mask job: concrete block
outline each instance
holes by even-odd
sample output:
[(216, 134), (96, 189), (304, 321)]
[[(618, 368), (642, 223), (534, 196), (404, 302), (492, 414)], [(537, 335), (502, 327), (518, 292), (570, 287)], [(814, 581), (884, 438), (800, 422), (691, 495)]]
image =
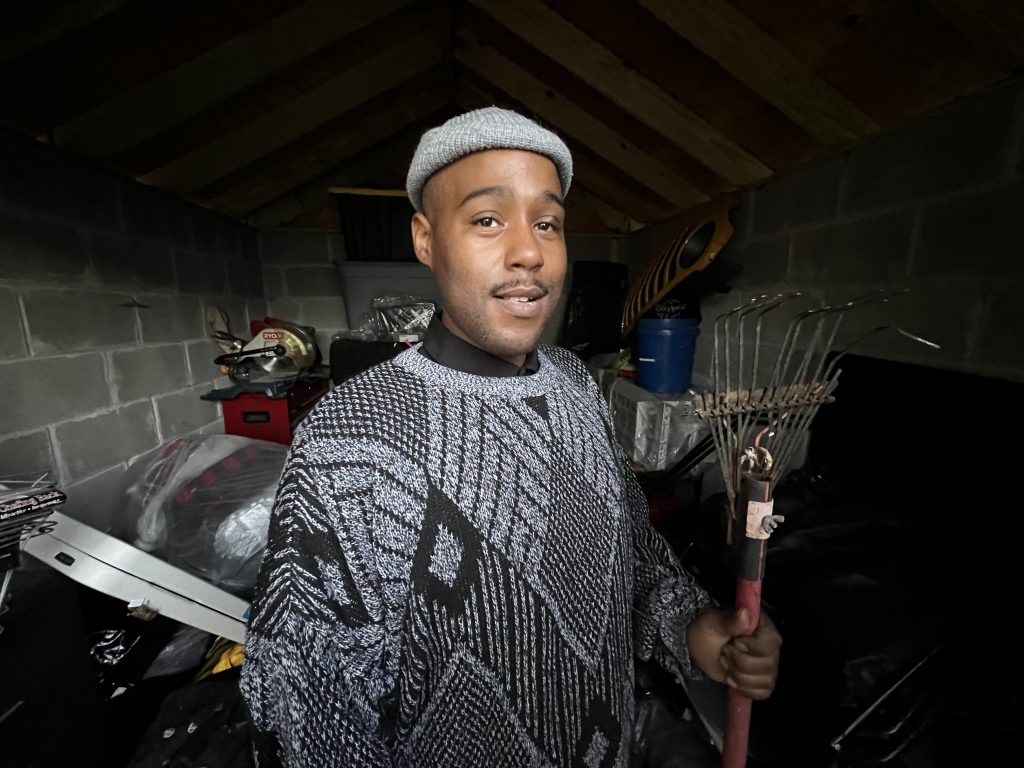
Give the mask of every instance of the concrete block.
[(22, 360), (0, 364), (0, 402), (16, 406), (0, 408), (0, 435), (30, 430), (107, 407), (112, 403), (106, 380), (102, 356), (97, 353), (71, 356)]
[(48, 472), (50, 479), (59, 479), (56, 465), (54, 461), (48, 431), (43, 430), (0, 441), (0, 483), (5, 476), (21, 479), (33, 479)]
[[(796, 290), (781, 285), (778, 290), (770, 293), (783, 293), (788, 298), (772, 310), (765, 313), (761, 318), (761, 341), (781, 347), (785, 342), (792, 323), (807, 311), (822, 308), (827, 304), (824, 291), (810, 289)], [(794, 328), (795, 340), (791, 343), (798, 347), (804, 345), (813, 335), (813, 328), (805, 321), (798, 329)], [(751, 341), (755, 338), (758, 315), (752, 312), (744, 323), (746, 341)], [(762, 293), (744, 292), (744, 302), (748, 302)]]
[(99, 530), (107, 533), (124, 534), (125, 521), (124, 516), (125, 495), (134, 477), (122, 464), (70, 484), (63, 489), (69, 498), (61, 508), (61, 512)]
[(794, 172), (767, 184), (755, 193), (752, 234), (762, 234), (783, 231), (799, 225), (828, 220), (835, 216), (838, 207), (839, 189), (845, 161), (844, 157), (840, 156)]
[(273, 301), (286, 295), (282, 269), (277, 267), (268, 266), (263, 268), (263, 280), (266, 300)]
[(1002, 281), (991, 293), (988, 299), (984, 322), (976, 348), (970, 359), (1005, 372), (1008, 378), (1020, 379), (1024, 371), (1024, 318), (1021, 312), (1021, 298), (1024, 294), (1024, 278), (1019, 277)]
[(240, 252), (243, 259), (246, 263), (257, 264), (261, 263), (260, 242), (261, 236), (258, 230), (245, 226), (240, 230)]
[(577, 235), (566, 235), (566, 248), (571, 261), (585, 260), (592, 261), (609, 261), (623, 263), (628, 260), (629, 245), (627, 236), (619, 235)]
[(301, 312), (301, 303), (294, 298), (286, 297), (277, 299), (268, 303), (268, 314), (273, 317), (294, 322), (300, 322)]
[(789, 235), (783, 235), (746, 243), (738, 248), (732, 248), (731, 241), (716, 259), (735, 266), (740, 273), (733, 282), (744, 289), (755, 286), (772, 286), (785, 282), (788, 271), (790, 240)]
[(12, 216), (0, 210), (0, 274), (6, 280), (27, 280), (43, 282), (80, 283), (87, 281), (89, 269), (89, 259), (82, 236), (76, 230), (64, 225), (38, 219)]
[(202, 304), (199, 299), (185, 296), (145, 295), (138, 299), (148, 307), (137, 310), (141, 321), (143, 343), (174, 342), (196, 339), (205, 335)]
[(215, 403), (199, 399), (201, 394), (205, 394), (210, 390), (210, 386), (198, 385), (175, 393), (154, 398), (157, 411), (161, 436), (165, 440), (186, 434), (207, 426), (221, 418), (219, 406)]
[(3, 179), (0, 189), (0, 197), (9, 205), (36, 212), (45, 212), (67, 220), (105, 231), (117, 231), (119, 227), (117, 189), (119, 183), (116, 177), (87, 166), (81, 159), (52, 147), (5, 133), (0, 139), (0, 167)]
[(262, 270), (258, 264), (236, 260), (227, 263), (230, 292), (235, 295), (244, 297), (257, 296), (262, 297), (264, 293), (263, 277)]
[(174, 391), (188, 385), (189, 379), (184, 345), (177, 344), (152, 347), (145, 347), (122, 351), (116, 351), (111, 354), (112, 374), (117, 400), (123, 404), (158, 394)]
[(730, 217), (734, 230), (730, 243), (742, 243), (751, 234), (756, 196), (756, 191), (747, 191), (742, 194), (738, 206), (731, 211)]
[(999, 179), (1008, 161), (1007, 150), (1013, 138), (1013, 114), (1016, 90), (1003, 88), (991, 93), (967, 99), (951, 109), (874, 140), (852, 152), (847, 171), (845, 209), (851, 211), (865, 210), (919, 197), (958, 189)]
[(797, 286), (862, 283), (905, 279), (908, 271), (910, 237), (914, 219), (913, 212), (907, 210), (828, 226), (818, 229), (794, 233), (789, 282)]
[(136, 329), (135, 312), (129, 296), (113, 293), (45, 290), (23, 292), (30, 341), (34, 355), (41, 355), (127, 345), (136, 343)]
[(334, 262), (347, 260), (348, 257), (345, 245), (344, 238), (338, 233), (332, 232), (328, 234), (328, 248), (330, 261)]
[(929, 205), (925, 211), (918, 247), (913, 260), (913, 274), (923, 276), (960, 274), (969, 276), (1024, 274), (1024, 186), (1018, 186), (959, 197), (945, 202)]
[(197, 254), (190, 252), (180, 251), (175, 253), (178, 286), (183, 293), (196, 294), (218, 294), (226, 292), (228, 288), (227, 273), (226, 265), (223, 259), (209, 254)]
[(170, 249), (160, 243), (100, 235), (94, 235), (89, 238), (89, 249), (91, 254), (92, 270), (96, 282), (106, 287), (126, 289), (155, 290), (176, 288), (174, 261)]
[(151, 239), (176, 248), (187, 249), (191, 247), (190, 205), (162, 191), (136, 182), (126, 181), (122, 187), (122, 204), (125, 233), (130, 236)]
[(223, 350), (212, 340), (204, 340), (190, 343), (186, 345), (190, 374), (190, 384), (209, 384), (216, 376), (220, 375), (219, 367), (213, 362), (219, 355), (223, 354)]
[(249, 323), (253, 320), (261, 320), (268, 315), (268, 309), (267, 302), (260, 296), (255, 298), (246, 298), (246, 304), (247, 316)]
[(240, 258), (240, 232), (245, 228), (240, 223), (214, 212), (199, 208), (192, 208), (190, 212), (194, 249), (199, 252), (217, 256), (223, 259)]
[(212, 435), (219, 435), (224, 434), (224, 429), (223, 420), (206, 425), (199, 430), (199, 436), (206, 437)]
[[(964, 359), (978, 314), (976, 307), (986, 299), (983, 289), (979, 284), (966, 284), (954, 277), (918, 279), (908, 283), (909, 292), (895, 295), (888, 302), (856, 308), (846, 313), (836, 343), (837, 350), (845, 347), (879, 326), (896, 326), (941, 345), (942, 349), (935, 351), (914, 342), (890, 330), (878, 332), (858, 343), (852, 353), (898, 360), (913, 361), (930, 360), (939, 366), (944, 361), (958, 362)], [(830, 289), (827, 296), (830, 302), (845, 301), (855, 296), (869, 293), (878, 288), (891, 286), (866, 284), (841, 290)]]
[(4, 329), (0, 337), (0, 359), (26, 356), (28, 352), (26, 347), (24, 330), (18, 296), (17, 292), (11, 289), (0, 287), (0, 326)]
[(292, 264), (325, 265), (330, 263), (331, 257), (330, 246), (331, 234), (322, 232), (299, 232), (278, 231), (262, 233), (262, 243), (263, 263), (268, 264)]
[(342, 289), (339, 277), (334, 267), (290, 267), (285, 270), (285, 282), (287, 294), (295, 297), (318, 296), (342, 296)]
[(55, 437), (62, 459), (72, 481), (94, 474), (102, 469), (126, 462), (130, 458), (156, 446), (158, 442), (155, 418), (151, 402), (146, 400), (121, 407), (115, 410), (78, 420), (66, 422), (55, 427)]

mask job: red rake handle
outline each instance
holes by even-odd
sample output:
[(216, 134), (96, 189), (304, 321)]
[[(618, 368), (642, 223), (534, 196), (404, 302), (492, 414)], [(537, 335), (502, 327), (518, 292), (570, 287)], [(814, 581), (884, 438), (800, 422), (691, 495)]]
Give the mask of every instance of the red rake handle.
[[(727, 722), (723, 745), (722, 768), (742, 768), (746, 765), (751, 715), (751, 699), (731, 687), (728, 691)], [(744, 634), (752, 634), (758, 623), (761, 603), (761, 580), (752, 581), (741, 577), (737, 579), (736, 608), (747, 608), (750, 618), (750, 623)]]
[[(745, 473), (741, 478), (739, 500), (732, 523), (736, 526), (737, 582), (735, 607), (748, 610), (749, 624), (741, 634), (752, 635), (758, 625), (760, 617), (762, 579), (764, 571), (767, 535), (761, 535), (764, 514), (770, 514), (771, 490), (767, 476)], [(731, 687), (728, 692), (727, 722), (723, 741), (722, 768), (744, 768), (747, 758), (751, 716), (751, 700)]]

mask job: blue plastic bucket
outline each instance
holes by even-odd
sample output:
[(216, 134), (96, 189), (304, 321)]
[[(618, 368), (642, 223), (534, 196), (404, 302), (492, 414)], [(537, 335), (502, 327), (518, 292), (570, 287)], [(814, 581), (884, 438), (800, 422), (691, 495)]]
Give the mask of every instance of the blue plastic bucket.
[(699, 333), (699, 322), (695, 319), (645, 319), (639, 320), (637, 327), (637, 350), (636, 383), (651, 392), (666, 393), (678, 393), (686, 391), (691, 385), (696, 340)]

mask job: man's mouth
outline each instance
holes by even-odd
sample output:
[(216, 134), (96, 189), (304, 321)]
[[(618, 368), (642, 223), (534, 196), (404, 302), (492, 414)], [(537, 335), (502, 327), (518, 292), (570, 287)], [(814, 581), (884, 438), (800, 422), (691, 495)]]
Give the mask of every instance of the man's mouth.
[(494, 298), (501, 300), (502, 304), (508, 313), (515, 317), (522, 318), (531, 318), (537, 316), (542, 306), (541, 300), (547, 296), (550, 291), (537, 285), (522, 286), (506, 290), (498, 290), (493, 294)]
[(519, 288), (501, 292), (495, 294), (495, 297), (500, 299), (525, 303), (533, 302), (547, 294), (547, 290), (543, 289), (538, 286), (527, 288)]

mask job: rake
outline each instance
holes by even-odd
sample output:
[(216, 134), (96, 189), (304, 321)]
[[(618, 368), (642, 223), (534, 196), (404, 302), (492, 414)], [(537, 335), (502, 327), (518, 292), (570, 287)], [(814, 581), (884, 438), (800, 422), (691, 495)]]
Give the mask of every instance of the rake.
[[(712, 391), (696, 397), (697, 414), (709, 421), (722, 472), (729, 509), (726, 539), (733, 550), (737, 571), (736, 606), (747, 609), (750, 621), (745, 634), (752, 634), (759, 622), (767, 538), (784, 518), (773, 514), (773, 493), (806, 437), (809, 426), (822, 405), (833, 402), (841, 370), (836, 365), (845, 354), (868, 337), (884, 331), (894, 331), (911, 340), (938, 349), (938, 345), (895, 326), (879, 326), (867, 331), (827, 361), (845, 314), (852, 309), (887, 301), (897, 292), (882, 290), (835, 305), (805, 310), (792, 318), (770, 370), (761, 374), (762, 334), (764, 318), (799, 297), (800, 293), (760, 296), (719, 316), (715, 321), (712, 366)], [(741, 768), (746, 764), (751, 700), (731, 688), (728, 692), (728, 719), (723, 745), (723, 768)]]

